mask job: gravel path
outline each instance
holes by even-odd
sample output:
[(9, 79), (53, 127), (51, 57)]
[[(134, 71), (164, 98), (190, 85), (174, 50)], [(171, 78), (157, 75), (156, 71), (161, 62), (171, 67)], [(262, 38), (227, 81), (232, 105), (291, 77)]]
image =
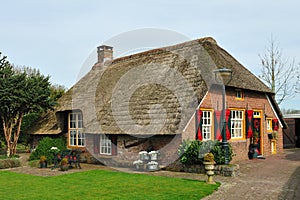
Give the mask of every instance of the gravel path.
[[(287, 149), (284, 154), (270, 156), (266, 159), (250, 160), (239, 162), (241, 175), (237, 177), (231, 177), (215, 176), (214, 180), (222, 183), (218, 190), (211, 195), (205, 198), (205, 200), (226, 200), (245, 199), (266, 200), (264, 199), (296, 200), (300, 199), (300, 149)], [(57, 169), (51, 170), (50, 168), (42, 169), (29, 167), (27, 161), (29, 154), (22, 154), (21, 158), (23, 165), (22, 167), (8, 169), (11, 171), (41, 176), (52, 176), (89, 170), (98, 169), (118, 171), (122, 171), (132, 173), (147, 173), (152, 175), (174, 177), (193, 179), (200, 180), (205, 180), (206, 176), (202, 174), (196, 174), (164, 171), (152, 172), (139, 172), (124, 168), (111, 168), (99, 165), (81, 164), (82, 169), (72, 169), (65, 172), (60, 171)]]

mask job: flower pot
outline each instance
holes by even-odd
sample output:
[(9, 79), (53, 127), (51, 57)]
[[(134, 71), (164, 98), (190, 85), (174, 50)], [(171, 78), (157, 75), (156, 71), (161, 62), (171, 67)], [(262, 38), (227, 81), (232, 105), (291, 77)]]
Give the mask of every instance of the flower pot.
[(146, 151), (143, 151), (139, 152), (139, 154), (140, 160), (145, 161), (145, 160), (149, 160), (149, 155)]
[(143, 164), (137, 164), (135, 165), (136, 169), (136, 170), (140, 171), (144, 170), (144, 168)]
[(206, 183), (211, 184), (215, 184), (214, 180), (213, 182), (214, 168), (214, 162), (203, 162), (203, 163), (205, 166), (206, 173), (208, 177)]
[(158, 164), (158, 163), (154, 161), (150, 161), (152, 162), (147, 163), (147, 167), (149, 171), (155, 171), (159, 169)]
[(40, 168), (47, 168), (47, 162), (40, 162)]
[(152, 151), (150, 152), (149, 153), (150, 159), (153, 160), (158, 160), (159, 152), (157, 151)]
[(61, 171), (66, 171), (70, 168), (69, 167), (68, 165), (63, 165), (59, 168), (61, 168)]
[(214, 162), (203, 162), (204, 166), (205, 164), (205, 169), (208, 170), (213, 170), (214, 168)]

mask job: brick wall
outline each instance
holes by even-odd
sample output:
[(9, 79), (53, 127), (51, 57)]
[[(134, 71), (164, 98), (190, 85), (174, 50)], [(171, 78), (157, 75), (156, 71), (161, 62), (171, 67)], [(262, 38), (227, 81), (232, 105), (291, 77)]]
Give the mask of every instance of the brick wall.
[[(271, 105), (269, 103), (267, 98), (264, 93), (256, 92), (254, 91), (244, 90), (244, 98), (241, 100), (236, 99), (236, 90), (232, 88), (226, 88), (226, 108), (233, 109), (253, 110), (261, 112), (261, 145), (263, 146), (262, 151), (263, 155), (267, 157), (271, 155), (271, 141), (272, 140), (268, 139), (267, 124), (265, 117), (272, 118), (276, 118), (276, 116), (272, 109)], [(217, 88), (213, 88), (210, 92), (206, 94), (205, 99), (201, 103), (200, 108), (206, 109), (221, 110), (222, 108), (222, 90)], [(234, 140), (233, 139), (228, 141), (232, 145), (235, 155), (232, 162), (248, 159), (248, 152), (250, 143), (250, 139)], [(182, 139), (195, 139), (195, 121), (194, 116), (183, 133)], [(278, 138), (276, 142), (276, 153), (283, 153), (283, 138), (281, 126), (278, 131)]]
[(181, 142), (181, 135), (157, 135), (150, 137), (142, 136), (144, 137), (134, 137), (130, 135), (117, 135), (117, 155), (112, 156), (108, 155), (100, 155), (99, 153), (95, 153), (94, 148), (94, 134), (86, 134), (86, 144), (87, 150), (95, 159), (101, 163), (109, 166), (128, 167), (133, 167), (133, 161), (139, 160), (139, 152), (144, 151), (159, 150), (161, 154), (159, 164), (165, 166), (174, 161), (178, 158), (177, 154), (178, 148)]

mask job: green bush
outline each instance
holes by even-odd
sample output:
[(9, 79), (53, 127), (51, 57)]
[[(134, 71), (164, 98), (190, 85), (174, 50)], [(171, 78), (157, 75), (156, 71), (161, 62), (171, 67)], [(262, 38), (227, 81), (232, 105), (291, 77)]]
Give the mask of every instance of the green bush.
[(64, 138), (59, 138), (53, 139), (48, 137), (44, 137), (39, 143), (37, 147), (31, 154), (29, 158), (29, 160), (39, 160), (41, 156), (46, 156), (47, 160), (48, 163), (51, 164), (53, 160), (54, 156), (50, 149), (52, 148), (50, 147), (56, 147), (61, 151), (66, 149), (66, 143)]
[[(222, 147), (222, 143), (219, 141), (215, 141), (215, 144), (213, 150), (212, 148), (212, 152), (214, 155), (215, 162), (218, 164), (225, 164), (225, 152), (223, 148)], [(228, 144), (228, 158), (229, 162), (231, 161), (233, 156), (234, 156), (231, 144), (229, 142)]]
[[(180, 160), (181, 163), (187, 165), (198, 164), (202, 164), (203, 162), (204, 155), (210, 152), (213, 153), (216, 164), (224, 164), (225, 162), (225, 152), (222, 148), (222, 144), (219, 140), (213, 141), (202, 141), (196, 140), (194, 141), (184, 140), (180, 146), (178, 151)], [(232, 147), (229, 143), (229, 149), (228, 153), (229, 163), (232, 159), (233, 154)]]
[(17, 167), (21, 166), (21, 163), (19, 159), (13, 158), (8, 158), (6, 159), (1, 159), (0, 162), (0, 169), (4, 169), (9, 168)]
[(180, 146), (179, 149), (179, 155), (181, 163), (188, 165), (197, 164), (203, 163), (202, 162), (200, 156), (199, 158), (199, 153), (201, 148), (202, 142), (198, 140), (193, 141), (185, 140), (184, 140)]

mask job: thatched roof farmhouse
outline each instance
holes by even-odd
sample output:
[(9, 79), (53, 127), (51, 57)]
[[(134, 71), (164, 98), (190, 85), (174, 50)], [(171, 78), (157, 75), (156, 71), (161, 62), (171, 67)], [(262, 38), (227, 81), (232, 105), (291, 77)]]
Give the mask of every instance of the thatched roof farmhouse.
[[(235, 160), (246, 159), (250, 138), (247, 127), (248, 120), (259, 120), (260, 153), (265, 156), (282, 151), (282, 144), (281, 129), (286, 126), (279, 109), (274, 99), (274, 93), (254, 75), (227, 52), (219, 46), (213, 38), (207, 37), (171, 46), (156, 49), (119, 58), (113, 59), (113, 48), (105, 45), (98, 47), (98, 61), (89, 72), (60, 98), (54, 111), (47, 112), (40, 118), (32, 129), (32, 135), (36, 137), (65, 135), (69, 148), (80, 148), (88, 152), (103, 163), (124, 163), (128, 165), (138, 158), (138, 151), (149, 150), (160, 150), (166, 164), (175, 160), (179, 145), (183, 139), (213, 139), (218, 139), (216, 135), (220, 129), (216, 127), (214, 116), (222, 109), (221, 92), (216, 85), (225, 84), (226, 88), (226, 107), (231, 113), (232, 121), (239, 120), (238, 137), (232, 127), (230, 141), (236, 154)], [(201, 116), (205, 112), (212, 122), (209, 126), (209, 136), (205, 135), (203, 131), (198, 132), (199, 124), (195, 116), (200, 110)], [(225, 67), (232, 70), (232, 77), (230, 81), (221, 82), (215, 71)], [(271, 131), (269, 123), (277, 123), (276, 130), (279, 136), (277, 141), (271, 141), (266, 134)], [(244, 116), (234, 120), (235, 113), (240, 113)]]

